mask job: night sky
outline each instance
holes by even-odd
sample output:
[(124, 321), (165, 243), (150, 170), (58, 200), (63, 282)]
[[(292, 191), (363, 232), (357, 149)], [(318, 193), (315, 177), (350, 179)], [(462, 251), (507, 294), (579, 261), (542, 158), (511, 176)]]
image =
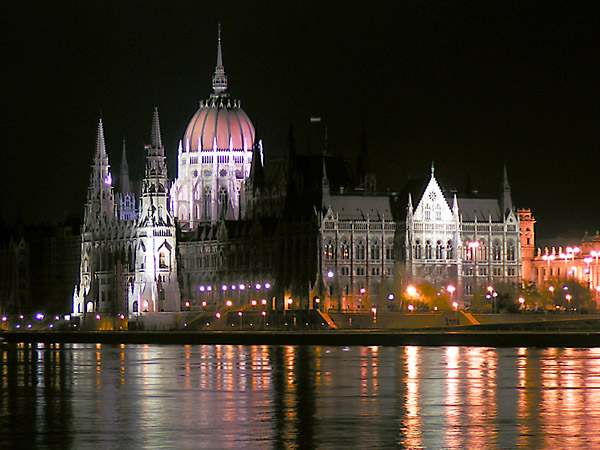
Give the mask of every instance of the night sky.
[(27, 224), (52, 223), (82, 214), (95, 146), (98, 117), (103, 117), (110, 161), (115, 171), (120, 166), (122, 141), (126, 138), (130, 171), (134, 178), (142, 177), (144, 146), (149, 140), (153, 107), (159, 107), (171, 178), (176, 176), (176, 146), (201, 99), (209, 98), (216, 57), (217, 23), (222, 23), (223, 56), (231, 97), (240, 99), (264, 145), (267, 160), (283, 155), (292, 122), (301, 148), (306, 145), (310, 116), (321, 116), (328, 125), (331, 151), (355, 159), (364, 120), (368, 146), (381, 190), (399, 191), (408, 177), (427, 177), (434, 159), (437, 174), (463, 188), (469, 179), (482, 192), (498, 192), (506, 162), (516, 207), (530, 207), (536, 218), (539, 239), (569, 237), (575, 240), (600, 228), (600, 58), (600, 6), (597, 1), (445, 1), (349, 2), (305, 1), (91, 2), (4, 2), (1, 21), (2, 97), (0, 140), (4, 176), (0, 212), (9, 225), (19, 213)]

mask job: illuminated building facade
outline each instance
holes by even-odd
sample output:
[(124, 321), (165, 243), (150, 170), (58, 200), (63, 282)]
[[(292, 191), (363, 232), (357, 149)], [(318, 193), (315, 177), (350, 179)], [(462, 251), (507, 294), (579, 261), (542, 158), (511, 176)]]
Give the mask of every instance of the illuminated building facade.
[(241, 219), (244, 184), (249, 175), (253, 156), (255, 133), (253, 124), (242, 108), (240, 100), (233, 100), (229, 97), (227, 79), (222, 59), (220, 32), (219, 33), (216, 70), (212, 81), (213, 92), (208, 100), (200, 102), (200, 106), (188, 124), (183, 140), (179, 142), (178, 153), (178, 176), (171, 188), (172, 210), (182, 230), (192, 230), (201, 222), (216, 223), (220, 220), (234, 220)]
[(394, 263), (394, 224), (388, 197), (375, 195), (375, 176), (369, 168), (366, 145), (362, 145), (356, 170), (352, 170), (346, 158), (330, 154), (327, 142), (314, 151), (297, 154), (293, 133), (290, 129), (290, 145), (284, 161), (264, 162), (262, 143), (255, 138), (253, 125), (238, 101), (229, 98), (219, 36), (216, 67), (212, 82), (213, 92), (192, 117), (178, 148), (178, 175), (169, 187), (158, 113), (154, 111), (150, 143), (146, 148), (146, 167), (140, 190), (133, 189), (129, 177), (124, 146), (120, 178), (120, 192), (115, 192), (101, 120), (85, 210), (81, 241), (80, 279), (73, 296), (73, 314), (98, 313), (124, 314), (130, 317), (148, 312), (191, 310), (226, 306), (245, 307), (254, 300), (264, 307), (283, 309), (334, 308), (340, 310), (364, 309), (379, 292), (379, 285), (392, 278)]
[(405, 230), (404, 241), (402, 246), (407, 280), (417, 282), (427, 282), (441, 289), (449, 289), (459, 302), (459, 308), (462, 299), (468, 300), (474, 293), (498, 282), (520, 282), (522, 255), (519, 217), (512, 204), (510, 188), (505, 170), (501, 198), (485, 198), (472, 191), (467, 195), (447, 195), (439, 184), (432, 165), (430, 180), (411, 180), (400, 195), (400, 203), (405, 202), (399, 213), (406, 210), (406, 219), (398, 226)]
[[(146, 148), (145, 176), (142, 182), (138, 212), (133, 210), (129, 201), (116, 201), (130, 193), (123, 192), (116, 198), (105, 142), (103, 123), (99, 121), (97, 144), (84, 213), (84, 221), (81, 237), (81, 257), (79, 282), (74, 291), (72, 312), (77, 315), (88, 313), (134, 314), (146, 311), (174, 311), (179, 309), (179, 292), (177, 280), (176, 241), (175, 221), (170, 211), (166, 160), (161, 136), (158, 111), (154, 110), (150, 143)], [(129, 175), (125, 171), (121, 177)]]
[(530, 263), (531, 267), (530, 275), (527, 279), (534, 282), (540, 287), (546, 286), (555, 281), (573, 279), (586, 286), (595, 294), (596, 302), (600, 303), (600, 233), (596, 232), (594, 236), (585, 236), (578, 245), (564, 247), (539, 248)]

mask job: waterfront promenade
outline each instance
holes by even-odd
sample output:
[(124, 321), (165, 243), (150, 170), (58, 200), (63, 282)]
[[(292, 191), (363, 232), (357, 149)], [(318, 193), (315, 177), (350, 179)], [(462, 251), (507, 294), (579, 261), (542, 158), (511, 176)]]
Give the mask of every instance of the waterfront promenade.
[(539, 331), (479, 330), (462, 329), (449, 331), (378, 330), (358, 331), (345, 330), (311, 331), (112, 331), (46, 331), (0, 332), (0, 338), (9, 343), (35, 343), (54, 344), (77, 343), (126, 344), (171, 344), (278, 345), (375, 346), (474, 346), (497, 347), (600, 347), (600, 331), (596, 330)]

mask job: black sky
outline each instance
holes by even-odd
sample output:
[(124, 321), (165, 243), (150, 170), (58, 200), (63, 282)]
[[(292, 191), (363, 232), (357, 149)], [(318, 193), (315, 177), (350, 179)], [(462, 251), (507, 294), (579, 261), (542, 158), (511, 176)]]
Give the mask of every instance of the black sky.
[(486, 192), (497, 191), (506, 161), (516, 206), (532, 208), (540, 237), (571, 236), (576, 239), (600, 228), (600, 108), (599, 77), (600, 7), (597, 1), (442, 1), (348, 2), (304, 0), (300, 1), (98, 2), (5, 2), (2, 13), (2, 98), (0, 140), (4, 177), (0, 211), (9, 224), (20, 210), (26, 223), (52, 223), (82, 213), (95, 143), (98, 117), (102, 114), (111, 164), (119, 168), (122, 139), (126, 137), (130, 170), (138, 178), (142, 175), (143, 146), (149, 139), (152, 110), (156, 106), (160, 109), (163, 138), (167, 148), (171, 179), (176, 175), (176, 146), (200, 100), (209, 96), (215, 62), (217, 22), (222, 22), (223, 57), (232, 97), (240, 99), (263, 141), (267, 159), (284, 153), (289, 124), (293, 123), (301, 145), (311, 115), (319, 115), (327, 121), (332, 151), (356, 157), (362, 125), (365, 121), (369, 149), (378, 174), (378, 188), (399, 191), (408, 176), (427, 176), (432, 159), (438, 174), (462, 187), (470, 175), (471, 183)]

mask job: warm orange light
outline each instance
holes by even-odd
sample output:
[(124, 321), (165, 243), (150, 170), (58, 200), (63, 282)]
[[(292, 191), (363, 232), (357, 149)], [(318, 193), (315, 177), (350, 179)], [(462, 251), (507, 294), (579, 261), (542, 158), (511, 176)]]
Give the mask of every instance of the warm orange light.
[(233, 303), (232, 302), (231, 300), (227, 300), (226, 302), (226, 306), (229, 307), (231, 307)]

